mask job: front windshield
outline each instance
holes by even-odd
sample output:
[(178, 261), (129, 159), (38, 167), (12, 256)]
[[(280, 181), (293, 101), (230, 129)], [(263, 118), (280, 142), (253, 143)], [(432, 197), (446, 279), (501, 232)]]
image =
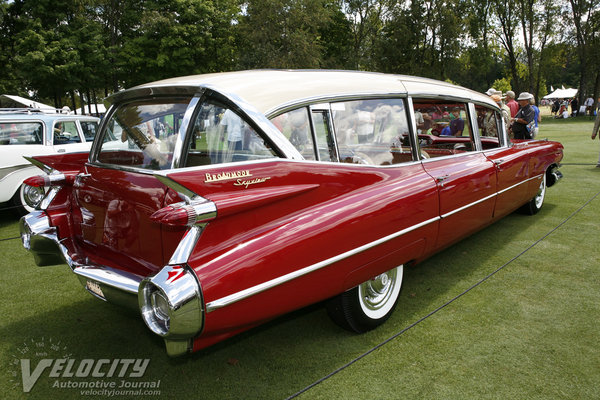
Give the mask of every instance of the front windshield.
[(182, 98), (156, 99), (132, 102), (119, 105), (109, 118), (106, 124), (97, 157), (97, 161), (108, 164), (156, 170), (171, 168), (174, 149), (178, 138), (180, 125), (191, 98)]

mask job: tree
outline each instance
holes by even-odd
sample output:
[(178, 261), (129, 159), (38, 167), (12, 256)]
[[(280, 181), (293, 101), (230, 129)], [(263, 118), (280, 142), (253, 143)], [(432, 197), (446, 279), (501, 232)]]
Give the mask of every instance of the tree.
[(518, 71), (518, 53), (519, 49), (516, 42), (517, 38), (518, 25), (519, 23), (517, 17), (519, 15), (518, 2), (508, 2), (504, 0), (490, 0), (492, 3), (492, 11), (498, 25), (497, 33), (497, 37), (505, 50), (508, 61), (510, 74), (512, 81), (512, 86), (515, 91), (521, 91), (522, 85)]
[(382, 37), (377, 47), (377, 53), (379, 60), (377, 67), (381, 70), (388, 72), (397, 72), (420, 75), (444, 80), (455, 77), (451, 74), (460, 69), (460, 55), (465, 48), (464, 39), (469, 26), (459, 18), (466, 13), (467, 3), (461, 0), (454, 0), (449, 2), (438, 0), (416, 0), (408, 4), (398, 3), (391, 13), (391, 17), (386, 23), (382, 32)]
[(580, 104), (582, 104), (585, 94), (589, 91), (588, 87), (592, 86), (587, 81), (592, 74), (591, 67), (589, 63), (592, 52), (591, 46), (594, 42), (598, 34), (600, 27), (598, 23), (599, 18), (593, 17), (600, 12), (600, 0), (569, 0), (570, 8), (570, 12), (568, 15), (575, 28), (575, 34), (577, 46), (577, 51), (581, 66), (578, 95)]
[(247, 3), (247, 7), (244, 14), (240, 17), (238, 29), (238, 46), (240, 67), (246, 68), (318, 68), (323, 64), (324, 42), (321, 33), (325, 31), (331, 18), (335, 15), (332, 11), (328, 0), (252, 0)]

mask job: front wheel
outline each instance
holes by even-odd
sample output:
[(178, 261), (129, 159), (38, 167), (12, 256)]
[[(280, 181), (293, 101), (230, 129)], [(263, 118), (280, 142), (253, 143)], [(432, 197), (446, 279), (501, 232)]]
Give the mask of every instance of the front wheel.
[(384, 323), (390, 316), (397, 304), (402, 283), (403, 273), (403, 266), (401, 265), (375, 277), (346, 292), (339, 295), (330, 300), (327, 305), (327, 311), (332, 320), (345, 329), (359, 333), (371, 330)]
[(16, 192), (12, 198), (12, 202), (15, 207), (14, 209), (16, 213), (20, 215), (24, 215), (30, 212), (35, 210), (36, 208), (41, 202), (45, 195), (44, 188), (27, 185), (23, 183)]
[(533, 215), (538, 213), (542, 206), (544, 201), (546, 190), (546, 175), (544, 172), (538, 191), (534, 197), (526, 204), (522, 208), (523, 212), (529, 215)]

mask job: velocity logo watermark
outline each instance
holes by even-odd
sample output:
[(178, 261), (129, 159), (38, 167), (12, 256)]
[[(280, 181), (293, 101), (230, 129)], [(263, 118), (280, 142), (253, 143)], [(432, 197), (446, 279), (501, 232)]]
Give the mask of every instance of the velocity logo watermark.
[(123, 359), (119, 358), (111, 359), (75, 359), (65, 352), (66, 348), (57, 343), (43, 339), (36, 341), (32, 340), (18, 349), (19, 356), (15, 357), (13, 361), (13, 383), (17, 384), (19, 372), (23, 391), (28, 394), (41, 378), (50, 382), (50, 387), (56, 389), (78, 389), (82, 395), (105, 395), (109, 396), (128, 395), (155, 395), (160, 394), (160, 380), (148, 381), (143, 379), (151, 359)]

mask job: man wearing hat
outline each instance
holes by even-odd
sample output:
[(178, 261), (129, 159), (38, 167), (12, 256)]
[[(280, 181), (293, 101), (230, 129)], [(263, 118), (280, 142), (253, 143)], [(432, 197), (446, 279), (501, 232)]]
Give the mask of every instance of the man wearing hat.
[(519, 109), (519, 105), (515, 99), (515, 93), (512, 91), (507, 91), (506, 94), (506, 104), (509, 108), (511, 113), (511, 117), (514, 118), (516, 115)]
[(522, 92), (517, 99), (521, 108), (519, 110), (512, 120), (512, 131), (515, 139), (531, 139), (532, 137), (530, 131), (532, 129), (535, 116), (535, 111), (531, 106), (530, 101), (534, 96), (527, 92)]

